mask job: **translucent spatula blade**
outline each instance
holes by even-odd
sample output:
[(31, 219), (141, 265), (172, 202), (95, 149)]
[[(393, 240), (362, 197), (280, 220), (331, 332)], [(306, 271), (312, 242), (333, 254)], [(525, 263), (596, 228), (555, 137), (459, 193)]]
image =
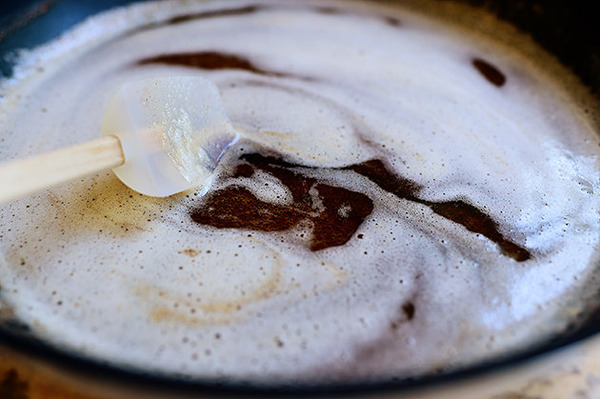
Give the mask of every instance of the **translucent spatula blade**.
[(220, 157), (227, 147), (235, 141), (237, 136), (228, 118), (217, 88), (212, 82), (196, 76), (169, 76), (133, 81), (122, 85), (106, 106), (101, 132), (105, 135), (116, 135), (121, 141), (126, 160), (123, 165), (112, 170), (126, 185), (143, 194), (158, 197), (165, 197), (192, 188), (205, 186), (209, 181)]

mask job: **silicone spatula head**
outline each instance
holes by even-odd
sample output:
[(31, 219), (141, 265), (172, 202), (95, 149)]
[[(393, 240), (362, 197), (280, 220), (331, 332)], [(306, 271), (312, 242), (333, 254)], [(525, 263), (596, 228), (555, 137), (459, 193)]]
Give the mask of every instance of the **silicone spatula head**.
[(164, 197), (193, 188), (206, 187), (221, 156), (228, 147), (236, 141), (237, 135), (228, 118), (217, 87), (211, 82), (203, 78), (192, 76), (168, 76), (134, 81), (123, 84), (107, 104), (102, 124), (102, 135), (115, 135), (120, 138), (126, 163), (112, 170), (129, 187), (143, 194), (156, 197)]

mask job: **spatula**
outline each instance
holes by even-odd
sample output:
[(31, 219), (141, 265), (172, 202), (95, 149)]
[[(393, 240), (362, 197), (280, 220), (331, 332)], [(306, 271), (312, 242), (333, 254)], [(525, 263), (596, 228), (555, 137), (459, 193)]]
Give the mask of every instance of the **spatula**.
[(227, 116), (217, 87), (211, 81), (195, 76), (169, 76), (129, 82), (121, 86), (106, 106), (102, 123), (102, 135), (99, 139), (27, 158), (8, 161), (0, 165), (0, 203), (7, 202), (70, 180), (105, 170), (112, 169), (121, 181), (134, 190), (146, 195), (156, 197), (166, 197), (193, 188), (207, 185), (220, 158), (226, 149), (237, 140), (237, 135)]

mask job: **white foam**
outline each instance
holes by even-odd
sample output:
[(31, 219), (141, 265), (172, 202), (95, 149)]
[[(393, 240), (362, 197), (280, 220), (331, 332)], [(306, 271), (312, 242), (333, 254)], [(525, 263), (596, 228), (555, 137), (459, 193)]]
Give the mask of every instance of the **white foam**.
[[(521, 264), (502, 254), (496, 244), (438, 215), (427, 206), (395, 197), (352, 171), (301, 169), (300, 173), (374, 197), (374, 210), (346, 245), (311, 253), (306, 247), (312, 226), (298, 225), (290, 232), (267, 233), (197, 226), (190, 221), (189, 212), (200, 200), (194, 191), (160, 201), (131, 192), (110, 174), (101, 174), (15, 202), (0, 211), (2, 303), (47, 342), (97, 359), (143, 370), (199, 378), (220, 378), (272, 382), (383, 378), (432, 372), (440, 367), (463, 366), (526, 346), (564, 328), (584, 304), (586, 281), (595, 268), (598, 238), (598, 138), (596, 125), (581, 109), (593, 107), (583, 88), (551, 58), (505, 24), (467, 8), (442, 9), (446, 16), (456, 13), (474, 22), (472, 32), (404, 7), (362, 2), (257, 3), (266, 7), (254, 13), (209, 18), (122, 34), (125, 30), (181, 14), (256, 4), (248, 1), (166, 2), (137, 5), (93, 18), (55, 42), (24, 55), (14, 79), (1, 84), (0, 119), (2, 157), (26, 155), (98, 137), (105, 104), (118, 86), (131, 79), (177, 74), (206, 76), (219, 85), (229, 116), (246, 137), (307, 166), (338, 167), (382, 157), (396, 173), (424, 186), (419, 195), (425, 201), (464, 200), (485, 211), (500, 226), (502, 234), (533, 252), (532, 259)], [(136, 60), (164, 53), (217, 50), (246, 57), (260, 68), (288, 76), (264, 76), (245, 71), (207, 71), (159, 65), (134, 66)], [(291, 191), (265, 171), (234, 180), (265, 202), (291, 204)], [(482, 57), (506, 74), (507, 84), (495, 88), (471, 64), (472, 57)], [(247, 141), (242, 140), (222, 160), (223, 175)], [(313, 12), (312, 4), (336, 6), (349, 11), (338, 14)], [(402, 25), (390, 26), (380, 16), (396, 16)], [(323, 204), (315, 191), (311, 200), (317, 212)], [(494, 32), (501, 41), (488, 40), (481, 31)], [(232, 181), (218, 180), (215, 190)], [(412, 303), (415, 315), (402, 309)]]

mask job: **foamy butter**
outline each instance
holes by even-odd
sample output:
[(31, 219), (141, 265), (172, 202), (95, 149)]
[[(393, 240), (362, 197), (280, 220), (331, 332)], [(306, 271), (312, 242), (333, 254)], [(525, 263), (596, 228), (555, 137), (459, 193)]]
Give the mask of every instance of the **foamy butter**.
[(596, 109), (576, 80), (514, 29), (472, 9), (446, 7), (443, 13), (458, 13), (473, 25), (470, 31), (451, 24), (441, 15), (430, 15), (399, 5), (353, 2), (181, 1), (137, 5), (95, 17), (53, 43), (24, 55), (13, 79), (2, 82), (0, 125), (2, 154), (26, 155), (98, 137), (106, 101), (123, 82), (152, 76), (200, 75), (217, 83), (232, 122), (247, 135), (227, 152), (205, 197), (193, 191), (165, 199), (153, 199), (131, 192), (110, 173), (97, 175), (14, 203), (0, 210), (2, 306), (49, 344), (116, 366), (169, 375), (274, 383), (401, 378), (464, 367), (536, 345), (574, 323), (596, 288), (598, 225), (598, 139), (596, 122), (590, 118)]

